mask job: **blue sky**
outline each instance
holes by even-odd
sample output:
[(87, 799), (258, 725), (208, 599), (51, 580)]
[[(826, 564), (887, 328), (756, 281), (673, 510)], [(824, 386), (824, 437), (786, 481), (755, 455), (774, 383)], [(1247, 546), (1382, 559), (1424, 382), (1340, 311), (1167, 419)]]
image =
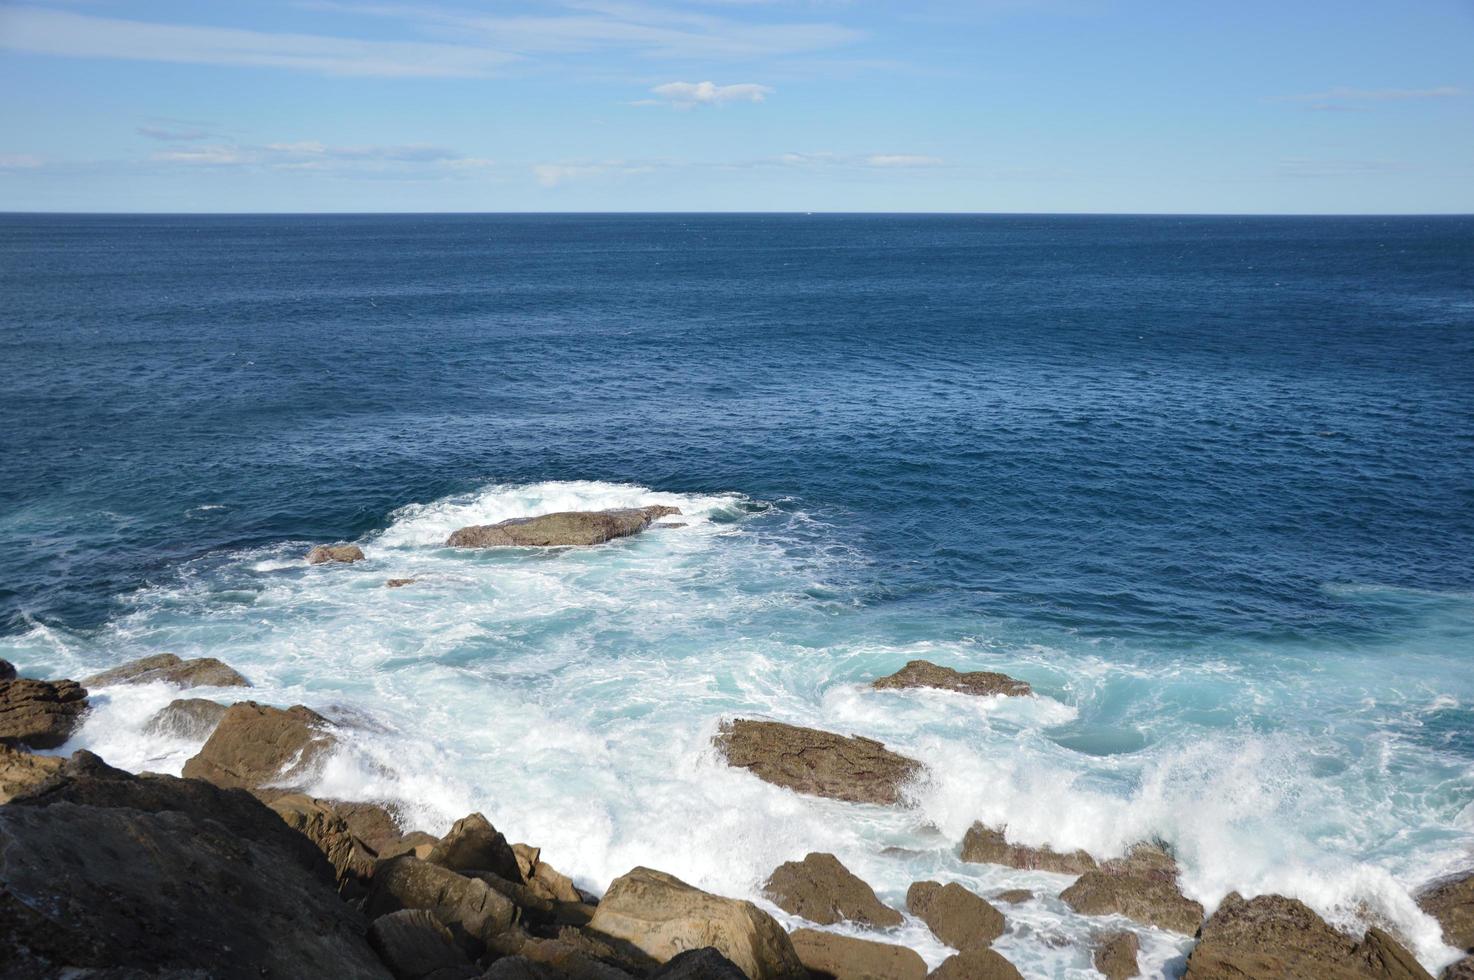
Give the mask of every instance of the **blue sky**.
[(1098, 0), (595, 0), (417, 3), (394, 0), (254, 0), (244, 3), (88, 0), (0, 2), (0, 210), (213, 211), (836, 210), (881, 211), (1374, 213), (1474, 211), (1474, 4), (1471, 0), (1187, 3)]

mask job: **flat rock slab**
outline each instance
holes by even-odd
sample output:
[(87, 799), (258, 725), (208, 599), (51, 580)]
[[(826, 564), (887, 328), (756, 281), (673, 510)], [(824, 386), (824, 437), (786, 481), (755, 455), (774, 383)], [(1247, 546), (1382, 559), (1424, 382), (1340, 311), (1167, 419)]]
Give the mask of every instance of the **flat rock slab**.
[(364, 560), (365, 556), (361, 549), (355, 545), (338, 545), (334, 546), (316, 546), (307, 553), (305, 560), (312, 565), (331, 563), (352, 563)]
[(909, 948), (805, 928), (791, 933), (790, 938), (801, 962), (814, 980), (924, 980), (927, 974), (926, 964), (919, 954)]
[(181, 688), (198, 687), (250, 687), (250, 682), (232, 668), (215, 658), (182, 659), (176, 655), (166, 653), (141, 658), (87, 678), (84, 683), (90, 687), (100, 687), (119, 684), (134, 684), (162, 682)]
[(940, 884), (934, 880), (912, 883), (907, 893), (908, 910), (923, 921), (937, 938), (954, 949), (965, 950), (986, 946), (1003, 934), (1006, 925), (1004, 916), (988, 902), (957, 883)]
[(983, 671), (963, 672), (923, 660), (912, 660), (894, 674), (873, 681), (872, 686), (877, 689), (931, 688), (979, 696), (1001, 695), (1008, 696), (1022, 696), (1032, 694), (1030, 684), (1001, 673)]
[(187, 761), (182, 770), (183, 776), (204, 779), (220, 786), (252, 788), (270, 785), (299, 785), (306, 781), (337, 740), (326, 730), (326, 719), (300, 704), (284, 710), (248, 701), (236, 704), (229, 708), (198, 754)]
[(22, 678), (0, 681), (0, 744), (46, 749), (59, 747), (71, 736), (87, 706), (88, 691), (73, 680), (48, 681)]
[(679, 508), (662, 505), (645, 507), (599, 511), (571, 511), (510, 520), (490, 525), (475, 525), (462, 528), (452, 533), (446, 543), (450, 548), (591, 546), (639, 533), (660, 517), (681, 513)]
[(1085, 873), (1059, 895), (1061, 899), (1078, 913), (1089, 915), (1121, 914), (1137, 922), (1188, 935), (1194, 934), (1203, 920), (1204, 910), (1199, 903), (1184, 896), (1177, 883), (1177, 864), (1162, 849), (1139, 843), (1126, 857), (1106, 862), (1096, 869)]
[(1007, 842), (1004, 831), (988, 827), (980, 823), (974, 823), (964, 836), (960, 856), (963, 861), (974, 863), (988, 863), (1029, 870), (1040, 870), (1064, 874), (1080, 875), (1097, 868), (1097, 862), (1083, 850), (1066, 853), (1058, 852), (1048, 847), (1031, 847)]
[(892, 805), (902, 802), (904, 786), (925, 771), (921, 763), (888, 750), (882, 743), (857, 736), (848, 736), (771, 721), (736, 719), (722, 725), (713, 742), (731, 766), (746, 769), (770, 783), (802, 793), (847, 801)]
[(880, 902), (871, 886), (853, 874), (832, 854), (814, 852), (797, 862), (787, 862), (775, 869), (764, 885), (764, 894), (781, 909), (822, 925), (834, 924), (845, 920), (875, 928), (887, 928), (900, 925), (904, 920), (901, 914)]

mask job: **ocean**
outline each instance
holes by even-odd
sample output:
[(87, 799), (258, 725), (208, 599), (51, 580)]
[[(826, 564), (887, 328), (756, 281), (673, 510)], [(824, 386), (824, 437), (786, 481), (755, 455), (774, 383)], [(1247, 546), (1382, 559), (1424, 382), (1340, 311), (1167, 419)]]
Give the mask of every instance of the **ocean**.
[[(257, 701), (306, 704), (340, 723), (345, 745), (312, 788), (317, 795), (387, 800), (432, 833), (474, 809), (591, 890), (641, 863), (721, 893), (753, 898), (776, 864), (830, 850), (898, 908), (912, 880), (958, 881), (980, 892), (1035, 888), (995, 947), (1030, 977), (1092, 977), (1087, 942), (1103, 921), (1076, 915), (1055, 897), (1067, 878), (958, 861), (955, 847), (973, 820), (1007, 826), (1010, 839), (1114, 855), (1143, 838), (1167, 842), (1182, 862), (1184, 891), (1210, 908), (1229, 891), (1298, 896), (1338, 925), (1390, 924), (1431, 969), (1454, 957), (1408, 893), (1474, 857), (1474, 218), (767, 215), (145, 216), (0, 215), (0, 655), (35, 677), (77, 677), (152, 652), (219, 657), (252, 678)], [(913, 806), (890, 809), (800, 797), (721, 764), (709, 743), (720, 721), (740, 715), (863, 734), (927, 763)], [(688, 524), (588, 550), (468, 552), (441, 547), (453, 528), (540, 512), (675, 503)], [(142, 734), (144, 719), (178, 693), (154, 685), (103, 689), (73, 742), (125, 768), (176, 773), (198, 744)], [(1021, 677), (1039, 696), (1001, 700), (866, 687), (912, 658)], [(1141, 927), (1146, 973), (1173, 976), (1192, 941)], [(369, 559), (350, 566), (306, 566), (310, 545), (356, 541)], [(917, 922), (891, 934), (938, 964), (947, 951)]]

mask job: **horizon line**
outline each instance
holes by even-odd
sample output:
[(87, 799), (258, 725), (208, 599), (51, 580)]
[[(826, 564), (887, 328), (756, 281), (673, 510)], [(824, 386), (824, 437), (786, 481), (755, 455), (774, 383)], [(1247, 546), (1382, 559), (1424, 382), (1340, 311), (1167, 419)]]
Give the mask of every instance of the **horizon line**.
[(242, 211), (212, 211), (83, 210), (53, 209), (12, 210), (0, 208), (0, 217), (26, 216), (203, 217), (359, 217), (632, 216), (796, 216), (993, 217), (1221, 217), (1312, 218), (1474, 217), (1474, 211), (1390, 211), (1386, 212), (1316, 211), (1297, 212), (1231, 211), (1035, 211), (939, 210), (907, 211), (870, 210), (809, 210), (787, 209), (761, 210), (543, 210), (405, 211), (341, 210), (300, 211), (284, 210)]

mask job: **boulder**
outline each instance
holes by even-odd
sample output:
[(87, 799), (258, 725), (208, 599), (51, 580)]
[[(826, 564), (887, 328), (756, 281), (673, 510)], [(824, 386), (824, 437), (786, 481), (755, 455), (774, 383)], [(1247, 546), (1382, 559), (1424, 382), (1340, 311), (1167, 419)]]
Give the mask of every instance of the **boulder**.
[(385, 807), (377, 803), (360, 801), (327, 800), (322, 802), (329, 804), (336, 814), (343, 819), (352, 833), (377, 853), (384, 847), (402, 839), (403, 832), (396, 817)]
[(64, 760), (58, 757), (41, 756), (0, 743), (0, 804), (7, 803), (15, 796), (47, 780), (63, 767)]
[(247, 701), (230, 706), (198, 754), (185, 762), (183, 776), (204, 779), (223, 787), (256, 787), (270, 785), (302, 785), (336, 743), (335, 737), (323, 730), (328, 723), (322, 716), (300, 705), (282, 709)]
[(250, 687), (250, 682), (232, 668), (215, 658), (182, 659), (176, 655), (166, 653), (141, 658), (89, 677), (83, 682), (90, 687), (100, 687), (121, 684), (134, 684), (162, 682), (181, 688), (200, 687)]
[(912, 660), (894, 674), (872, 681), (872, 687), (878, 689), (932, 688), (979, 696), (995, 695), (1020, 696), (1032, 694), (1030, 685), (1001, 673), (982, 671), (962, 672), (923, 660)]
[(393, 841), (389, 842), (379, 849), (379, 855), (381, 860), (406, 854), (412, 855), (422, 860), (426, 859), (435, 846), (439, 843), (439, 839), (422, 831), (412, 831)]
[(803, 927), (789, 935), (797, 955), (813, 980), (924, 980), (927, 974), (926, 962), (915, 951), (902, 946), (865, 940)]
[(7, 660), (0, 659), (0, 681), (11, 680), (17, 678), (17, 671), (14, 665)]
[(747, 769), (761, 779), (798, 792), (847, 801), (891, 805), (901, 802), (904, 786), (925, 771), (921, 763), (888, 750), (878, 741), (774, 722), (739, 718), (723, 724), (713, 742), (731, 766)]
[(996, 901), (1000, 901), (1008, 904), (1019, 904), (1030, 901), (1034, 898), (1034, 892), (1028, 889), (1009, 889), (992, 896)]
[(21, 977), (82, 976), (336, 977), (387, 980), (388, 975), (363, 938), (365, 925), (359, 913), (336, 896), (328, 866), (314, 848), (247, 793), (167, 776), (136, 777), (108, 767), (94, 756), (79, 752), (52, 778), (0, 809), (0, 975)]
[(1272, 977), (1295, 980), (1431, 980), (1431, 976), (1397, 942), (1376, 928), (1369, 931), (1361, 942), (1330, 927), (1320, 916), (1299, 901), (1277, 895), (1266, 895), (1247, 900), (1232, 892), (1200, 929), (1198, 942), (1188, 958), (1184, 980), (1241, 980), (1245, 977)]
[(660, 517), (681, 513), (677, 507), (658, 505), (648, 507), (610, 510), (561, 512), (527, 518), (514, 519), (491, 525), (479, 525), (464, 527), (452, 533), (446, 542), (447, 546), (480, 548), (510, 546), (525, 547), (580, 546), (594, 545), (639, 533)]
[(550, 976), (566, 980), (631, 980), (631, 974), (600, 957), (613, 958), (614, 952), (608, 945), (583, 935), (576, 930), (567, 930), (552, 938), (536, 938), (514, 927), (496, 938), (494, 953), (503, 956), (514, 955), (551, 971)]
[(801, 862), (785, 862), (771, 874), (764, 886), (764, 895), (782, 910), (820, 924), (827, 925), (846, 920), (874, 928), (886, 928), (900, 925), (904, 921), (901, 914), (881, 903), (870, 886), (843, 866), (833, 854), (809, 853)]
[(1204, 910), (1199, 903), (1185, 897), (1178, 887), (1176, 862), (1163, 849), (1147, 844), (1137, 844), (1126, 857), (1105, 862), (1098, 869), (1087, 872), (1061, 893), (1060, 898), (1078, 913), (1089, 915), (1120, 914), (1140, 923), (1189, 935), (1193, 934), (1203, 920)]
[(378, 854), (350, 831), (347, 823), (328, 801), (317, 800), (302, 794), (285, 794), (268, 804), (290, 827), (303, 835), (320, 849), (334, 870), (340, 890), (354, 883), (362, 886), (372, 876)]
[(451, 829), (431, 850), (425, 861), (456, 871), (483, 871), (492, 873), (508, 881), (522, 884), (522, 878), (516, 855), (502, 834), (496, 830), (481, 813), (473, 813), (455, 822)]
[(542, 860), (540, 849), (527, 844), (514, 844), (512, 847), (522, 880), (533, 893), (554, 902), (583, 903), (584, 897), (574, 885), (570, 879)]
[(989, 947), (977, 947), (952, 955), (928, 975), (928, 980), (1023, 980), (1022, 974), (1004, 957)]
[(418, 581), (418, 579), (413, 577), (407, 578), (390, 578), (384, 582), (386, 588), (399, 588), (407, 586)]
[(1083, 849), (1064, 854), (1047, 847), (1037, 848), (1007, 843), (1003, 830), (991, 828), (975, 822), (964, 836), (960, 854), (961, 860), (972, 863), (988, 863), (1029, 870), (1040, 870), (1064, 874), (1079, 875), (1097, 868), (1097, 862)]
[(1422, 888), (1415, 897), (1420, 908), (1440, 923), (1445, 941), (1450, 945), (1465, 951), (1474, 951), (1474, 869), (1439, 879)]
[(305, 560), (310, 564), (314, 565), (328, 563), (351, 563), (364, 560), (366, 556), (357, 545), (347, 545), (325, 546), (321, 545), (313, 548), (305, 555)]
[(205, 739), (213, 732), (227, 711), (227, 706), (205, 699), (191, 698), (172, 701), (148, 720), (144, 728), (144, 733), (191, 739)]
[(907, 906), (909, 911), (924, 922), (938, 939), (955, 949), (964, 950), (987, 945), (1004, 933), (1005, 918), (988, 902), (957, 883), (940, 884), (934, 880), (912, 883), (907, 893)]
[(374, 919), (369, 928), (368, 943), (397, 980), (470, 980), (481, 975), (462, 949), (456, 945), (449, 930), (427, 911), (419, 909), (403, 909)]
[(600, 902), (588, 928), (593, 934), (628, 943), (661, 964), (684, 950), (712, 946), (731, 961), (751, 980), (803, 980), (807, 976), (786, 933), (773, 918), (750, 902), (711, 895), (662, 872), (640, 867), (615, 880)]
[(649, 974), (648, 980), (746, 980), (745, 974), (713, 947), (705, 947), (680, 953)]
[(472, 956), (479, 956), (488, 943), (512, 925), (517, 916), (516, 908), (510, 900), (484, 882), (406, 855), (379, 862), (375, 869), (366, 903), (367, 914), (373, 919), (402, 909), (421, 909), (429, 912), (451, 931), (458, 944)]
[(1107, 933), (1097, 938), (1092, 953), (1092, 958), (1095, 969), (1109, 980), (1128, 980), (1139, 975), (1138, 957), (1139, 939), (1136, 933), (1124, 930)]
[(49, 681), (30, 679), (0, 680), (0, 744), (41, 749), (55, 748), (63, 744), (75, 730), (87, 705), (88, 692), (74, 680)]

